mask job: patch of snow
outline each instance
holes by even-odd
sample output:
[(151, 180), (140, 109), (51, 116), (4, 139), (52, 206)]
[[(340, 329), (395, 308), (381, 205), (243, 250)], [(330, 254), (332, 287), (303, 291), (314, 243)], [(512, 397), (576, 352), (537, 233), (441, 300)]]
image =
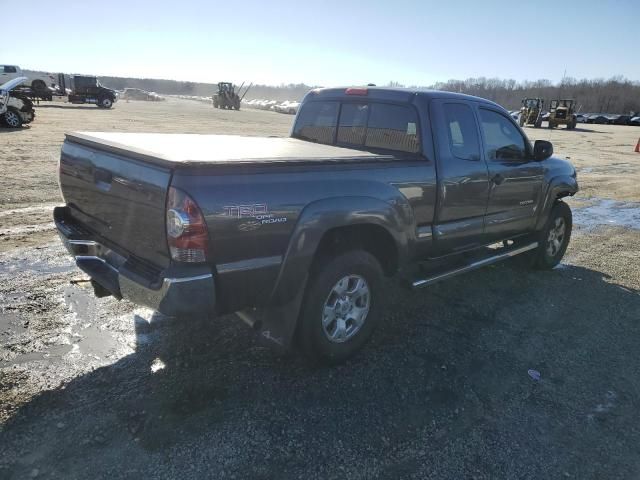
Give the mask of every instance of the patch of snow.
[(595, 199), (594, 203), (587, 206), (575, 208), (573, 212), (573, 223), (588, 229), (603, 225), (618, 226), (633, 229), (640, 230), (640, 203), (634, 202), (625, 202), (608, 199)]

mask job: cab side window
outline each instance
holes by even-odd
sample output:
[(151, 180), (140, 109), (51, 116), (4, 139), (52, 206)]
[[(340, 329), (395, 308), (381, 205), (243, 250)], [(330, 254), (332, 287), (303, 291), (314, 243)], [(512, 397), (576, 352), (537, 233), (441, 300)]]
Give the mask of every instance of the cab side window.
[(4, 73), (16, 73), (17, 71), (15, 66), (4, 66)]
[(476, 123), (473, 112), (469, 106), (464, 104), (449, 103), (443, 105), (446, 126), (451, 154), (457, 158), (465, 160), (480, 160), (480, 149)]
[(511, 121), (501, 114), (487, 109), (480, 108), (480, 122), (484, 136), (486, 157), (490, 161), (510, 160), (521, 161), (527, 159), (527, 151), (524, 137)]

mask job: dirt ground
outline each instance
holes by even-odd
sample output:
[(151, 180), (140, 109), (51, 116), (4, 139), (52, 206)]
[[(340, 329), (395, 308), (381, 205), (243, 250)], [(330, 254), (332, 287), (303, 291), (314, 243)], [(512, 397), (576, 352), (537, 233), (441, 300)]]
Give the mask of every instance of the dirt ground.
[[(110, 479), (125, 478), (246, 478), (465, 479), (526, 478), (631, 479), (640, 477), (640, 256), (640, 154), (632, 152), (640, 134), (638, 127), (583, 125), (573, 131), (527, 128), (530, 138), (552, 140), (556, 154), (569, 158), (577, 168), (581, 192), (569, 202), (574, 210), (574, 234), (564, 262), (552, 272), (527, 271), (514, 262), (491, 267), (412, 293), (390, 282), (386, 312), (372, 342), (354, 360), (334, 369), (310, 367), (298, 357), (280, 357), (258, 343), (246, 326), (233, 317), (218, 318), (206, 327), (194, 319), (177, 321), (111, 298), (95, 299), (54, 235), (50, 209), (61, 201), (56, 181), (56, 165), (65, 130), (287, 135), (293, 117), (262, 111), (220, 111), (195, 101), (171, 100), (161, 103), (121, 102), (112, 110), (43, 102), (30, 129), (0, 131), (0, 466), (0, 478)], [(528, 370), (539, 371), (540, 379), (533, 379)]]

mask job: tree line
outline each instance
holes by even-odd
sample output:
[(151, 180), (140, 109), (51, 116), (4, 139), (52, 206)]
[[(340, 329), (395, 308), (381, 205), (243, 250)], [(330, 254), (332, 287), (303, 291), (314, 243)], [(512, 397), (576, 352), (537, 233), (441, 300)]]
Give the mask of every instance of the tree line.
[[(521, 100), (526, 97), (541, 98), (545, 99), (545, 108), (552, 99), (568, 98), (576, 100), (576, 111), (587, 113), (612, 113), (627, 114), (640, 111), (640, 82), (634, 82), (619, 76), (608, 79), (583, 79), (565, 78), (560, 82), (556, 84), (544, 79), (533, 81), (517, 82), (513, 79), (479, 78), (470, 78), (466, 80), (451, 80), (434, 84), (426, 88), (463, 93), (486, 98), (495, 102), (510, 110), (518, 109), (521, 105)], [(389, 84), (398, 85), (396, 81)]]

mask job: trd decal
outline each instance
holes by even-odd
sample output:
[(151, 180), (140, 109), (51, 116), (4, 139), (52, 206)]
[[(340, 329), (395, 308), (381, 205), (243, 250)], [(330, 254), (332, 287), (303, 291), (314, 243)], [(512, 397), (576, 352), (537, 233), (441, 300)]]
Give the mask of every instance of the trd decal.
[(224, 213), (225, 216), (240, 219), (253, 219), (255, 220), (249, 223), (252, 228), (240, 228), (243, 230), (250, 230), (255, 228), (260, 225), (280, 223), (287, 223), (287, 217), (276, 217), (274, 213), (269, 213), (267, 204), (253, 204), (251, 205), (241, 205), (227, 206), (223, 207)]

